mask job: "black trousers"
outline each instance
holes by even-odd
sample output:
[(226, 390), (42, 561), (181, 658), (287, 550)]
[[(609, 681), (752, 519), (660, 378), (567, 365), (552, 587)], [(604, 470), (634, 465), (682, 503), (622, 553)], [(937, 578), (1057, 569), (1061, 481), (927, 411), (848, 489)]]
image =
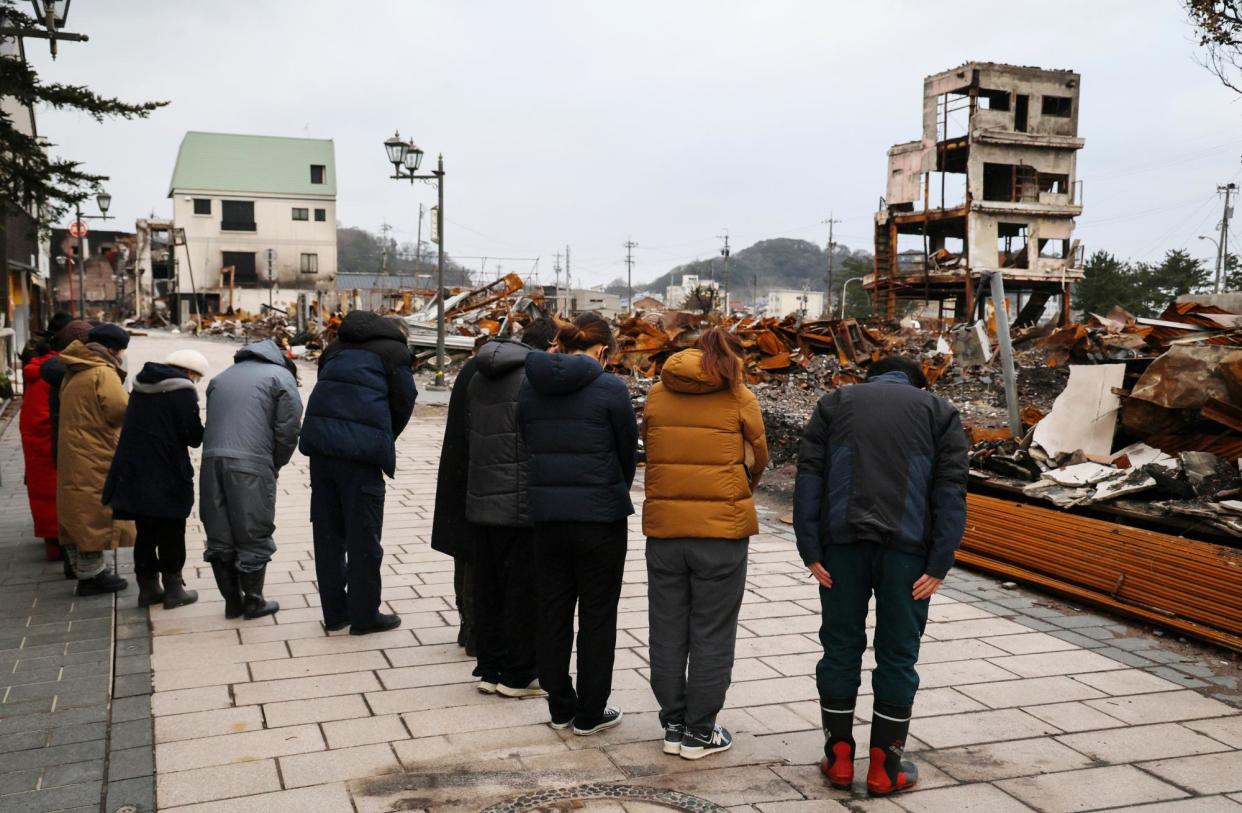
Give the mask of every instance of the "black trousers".
[(183, 570), (186, 558), (186, 548), (185, 544), (186, 518), (135, 517), (136, 537), (134, 552), (135, 576), (143, 578), (152, 578), (162, 573), (174, 573)]
[(324, 623), (330, 626), (348, 621), (351, 625), (364, 626), (374, 623), (378, 612), (381, 593), (380, 566), (383, 554), (381, 535), (385, 497), (385, 486), (381, 467), (324, 456), (312, 456), (310, 460), (311, 496), (311, 515), (316, 573)]
[(536, 590), (533, 531), (529, 528), (479, 526), (476, 555), (473, 567), (474, 580), (475, 628), (479, 677), (484, 681), (519, 688), (527, 687), (536, 677), (537, 594)]
[[(626, 521), (607, 523), (537, 523), (535, 530), (539, 617), (538, 624), (538, 675), (542, 688), (547, 691), (550, 714), (554, 723), (573, 721), (577, 727), (588, 728), (599, 724), (611, 692), (616, 642), (617, 608), (620, 596), (627, 545)], [(574, 608), (578, 610), (577, 661), (577, 685), (570, 679), (569, 668), (574, 639)]]

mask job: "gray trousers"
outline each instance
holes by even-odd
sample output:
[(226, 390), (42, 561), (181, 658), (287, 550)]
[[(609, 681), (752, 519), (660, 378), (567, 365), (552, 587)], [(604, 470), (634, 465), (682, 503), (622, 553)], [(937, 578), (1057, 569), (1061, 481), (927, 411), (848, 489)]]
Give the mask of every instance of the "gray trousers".
[(683, 723), (689, 730), (709, 733), (725, 700), (734, 660), (738, 616), (745, 589), (748, 540), (694, 539), (648, 539), (646, 549), (648, 577), (650, 682), (660, 707), (661, 724)]
[(77, 545), (70, 543), (62, 543), (62, 549), (67, 560), (78, 579), (89, 579), (103, 572), (106, 567), (106, 563), (103, 551), (80, 551)]
[(259, 463), (237, 459), (212, 457), (203, 460), (200, 475), (200, 515), (207, 538), (204, 555), (204, 561), (235, 561), (238, 569), (247, 572), (254, 572), (266, 566), (277, 549), (273, 538), (276, 495), (276, 475), (274, 470)]

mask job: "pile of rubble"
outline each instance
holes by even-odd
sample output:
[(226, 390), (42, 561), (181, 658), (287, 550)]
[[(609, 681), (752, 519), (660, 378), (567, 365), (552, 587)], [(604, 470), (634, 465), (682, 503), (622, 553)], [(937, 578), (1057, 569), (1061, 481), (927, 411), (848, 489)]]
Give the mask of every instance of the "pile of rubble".
[(1065, 325), (1039, 343), (1055, 369), (1070, 360), (1068, 383), (1046, 416), (1031, 410), (1021, 439), (1004, 433), (978, 438), (970, 459), (978, 479), (1019, 487), (1024, 496), (1045, 500), (1061, 507), (1112, 507), (1136, 517), (1157, 520), (1173, 518), (1226, 535), (1242, 538), (1242, 477), (1239, 473), (1242, 440), (1242, 317), (1188, 302), (1169, 308), (1159, 320), (1136, 318), (1115, 310), (1107, 317), (1093, 316), (1086, 325)]

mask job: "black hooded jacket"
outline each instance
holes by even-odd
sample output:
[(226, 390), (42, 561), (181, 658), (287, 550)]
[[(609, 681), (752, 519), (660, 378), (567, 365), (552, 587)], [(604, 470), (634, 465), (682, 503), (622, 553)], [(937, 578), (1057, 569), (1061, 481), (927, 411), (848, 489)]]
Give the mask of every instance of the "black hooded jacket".
[(136, 376), (119, 441), (102, 494), (102, 503), (110, 505), (115, 518), (153, 517), (183, 519), (190, 515), (194, 501), (194, 472), (187, 449), (202, 444), (204, 429), (200, 419), (198, 389), (187, 375), (178, 368), (149, 361)]
[(517, 421), (517, 399), (524, 380), (524, 362), (532, 348), (520, 342), (494, 339), (480, 349), (476, 361), (477, 374), (470, 381), (468, 394), (469, 457), (467, 487), (466, 517), (471, 522), (482, 525), (510, 527), (527, 527), (531, 525), (527, 504), (527, 470), (525, 450)]
[(560, 522), (608, 523), (623, 520), (634, 511), (628, 492), (635, 474), (638, 433), (637, 423), (626, 386), (614, 375), (606, 374), (600, 364), (587, 356), (531, 351), (525, 358), (526, 381), (519, 396), (518, 419), (529, 460), (528, 503), (533, 523)]

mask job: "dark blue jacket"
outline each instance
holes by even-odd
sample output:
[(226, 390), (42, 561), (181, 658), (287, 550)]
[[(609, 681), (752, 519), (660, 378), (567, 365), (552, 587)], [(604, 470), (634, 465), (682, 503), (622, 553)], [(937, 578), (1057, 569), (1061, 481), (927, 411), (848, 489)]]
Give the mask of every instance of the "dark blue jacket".
[(823, 545), (872, 542), (926, 557), (925, 573), (943, 579), (951, 567), (964, 530), (969, 445), (956, 408), (934, 395), (911, 385), (905, 374), (893, 371), (859, 385), (839, 389), (821, 398), (801, 440), (795, 489), (794, 522), (799, 552), (806, 564), (821, 562)]
[(102, 494), (103, 503), (111, 506), (114, 518), (152, 517), (182, 519), (189, 516), (194, 502), (194, 473), (188, 453), (188, 447), (197, 447), (202, 443), (204, 430), (200, 419), (198, 393), (195, 385), (182, 370), (162, 364), (148, 361), (136, 377), (118, 444)]
[(410, 367), (411, 361), (404, 335), (392, 320), (367, 311), (351, 311), (341, 323), (337, 338), (320, 357), (317, 383), (310, 397), (303, 422), (299, 449), (307, 456), (323, 455), (381, 467), (390, 478), (395, 475), (395, 441), (407, 424), (412, 413), (417, 393)]
[(606, 374), (599, 363), (586, 356), (533, 351), (526, 356), (526, 381), (519, 395), (518, 416), (529, 461), (528, 499), (531, 518), (534, 523), (559, 522), (616, 522), (633, 513), (629, 492), (635, 474), (638, 428), (627, 388), (616, 376)]

